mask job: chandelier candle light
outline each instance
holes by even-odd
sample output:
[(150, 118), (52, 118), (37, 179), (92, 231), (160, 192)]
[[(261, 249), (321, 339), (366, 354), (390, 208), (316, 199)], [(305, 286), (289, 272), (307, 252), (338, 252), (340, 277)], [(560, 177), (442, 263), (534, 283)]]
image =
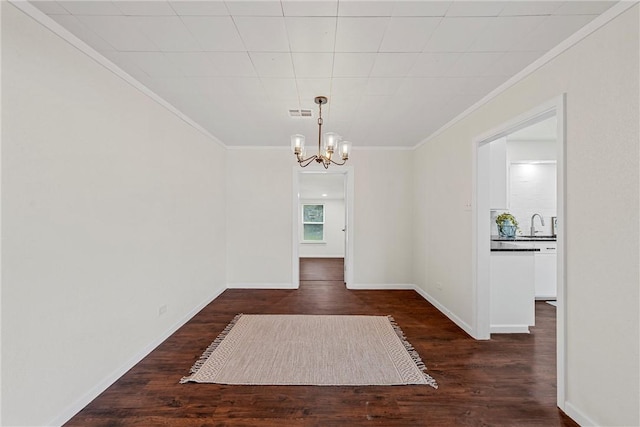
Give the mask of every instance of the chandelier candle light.
[[(321, 163), (326, 170), (331, 163), (338, 165), (344, 165), (348, 159), (351, 147), (351, 143), (347, 141), (342, 141), (342, 137), (335, 133), (329, 132), (324, 134), (324, 140), (322, 137), (322, 127), (323, 123), (322, 114), (322, 105), (328, 102), (328, 98), (320, 95), (315, 98), (315, 103), (319, 105), (318, 130), (318, 153), (305, 159), (305, 136), (298, 134), (291, 136), (291, 141), (292, 149), (300, 166), (305, 167), (312, 163), (315, 159), (316, 163)], [(340, 164), (331, 158), (336, 150), (340, 153), (342, 161)]]

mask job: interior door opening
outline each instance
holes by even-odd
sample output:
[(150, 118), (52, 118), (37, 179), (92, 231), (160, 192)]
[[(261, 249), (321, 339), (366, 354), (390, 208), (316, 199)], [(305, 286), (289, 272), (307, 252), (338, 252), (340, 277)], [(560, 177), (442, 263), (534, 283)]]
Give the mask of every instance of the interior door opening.
[[(556, 340), (557, 401), (560, 408), (564, 409), (565, 371), (565, 257), (565, 97), (560, 96), (474, 139), (474, 174), (473, 255), (475, 270), (474, 338), (489, 339), (492, 333), (528, 332), (528, 327), (535, 323), (535, 300), (555, 300)], [(496, 221), (498, 215), (505, 212), (514, 214), (521, 232), (514, 238), (503, 233), (502, 239)], [(526, 239), (531, 252), (512, 252), (514, 263), (510, 262), (506, 249), (502, 254), (496, 244), (519, 247)], [(545, 181), (547, 186), (534, 197), (526, 192), (531, 190), (534, 183)], [(542, 287), (536, 290), (536, 276), (547, 284), (555, 281), (554, 289)], [(514, 283), (524, 283), (516, 289), (529, 293), (505, 294), (514, 291)], [(509, 139), (517, 143), (517, 149), (508, 150)], [(531, 130), (545, 130), (546, 136), (535, 135)], [(513, 301), (516, 297), (520, 299), (521, 308)], [(522, 310), (529, 310), (524, 317), (520, 316)], [(553, 144), (544, 142), (553, 138)], [(540, 174), (534, 178), (531, 173)]]
[(353, 187), (352, 170), (349, 166), (330, 171), (294, 171), (293, 253), (294, 275), (293, 279), (298, 285), (302, 282), (307, 283), (333, 282), (348, 285), (350, 281), (352, 258), (352, 239), (351, 234)]

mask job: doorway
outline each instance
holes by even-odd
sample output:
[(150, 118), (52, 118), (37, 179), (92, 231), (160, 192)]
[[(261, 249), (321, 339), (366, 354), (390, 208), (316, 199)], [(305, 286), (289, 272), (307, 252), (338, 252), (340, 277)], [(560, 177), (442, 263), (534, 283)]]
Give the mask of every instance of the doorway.
[[(565, 249), (565, 169), (565, 99), (564, 94), (473, 139), (473, 161), (474, 173), (473, 206), (474, 212), (472, 216), (473, 228), (474, 298), (474, 321), (473, 334), (476, 339), (489, 339), (491, 335), (491, 237), (492, 232), (491, 215), (491, 176), (492, 172), (491, 157), (491, 143), (523, 129), (552, 117), (556, 118), (556, 204), (557, 212), (553, 221), (557, 247), (556, 251), (557, 263), (556, 280), (557, 284), (556, 333), (557, 399), (558, 406), (562, 409), (564, 405), (565, 375), (565, 311), (566, 307), (564, 263), (566, 258)], [(529, 227), (528, 217), (522, 225), (525, 230)]]
[[(293, 234), (292, 248), (293, 280), (296, 287), (300, 287), (300, 280), (329, 280), (338, 281), (347, 285), (352, 282), (353, 244), (353, 171), (351, 167), (343, 167), (333, 170), (294, 170), (293, 183)], [(330, 265), (330, 278), (323, 270), (323, 265)]]

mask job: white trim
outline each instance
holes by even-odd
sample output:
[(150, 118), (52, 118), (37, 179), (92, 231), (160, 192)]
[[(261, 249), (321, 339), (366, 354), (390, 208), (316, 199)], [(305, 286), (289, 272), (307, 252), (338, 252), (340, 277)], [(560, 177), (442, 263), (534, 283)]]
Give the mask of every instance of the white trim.
[(535, 61), (518, 73), (448, 122), (429, 136), (414, 146), (416, 149), (427, 143), (484, 105), (488, 103), (506, 90), (527, 77), (529, 75), (549, 62), (580, 41), (599, 29), (634, 5), (639, 2), (636, 0), (632, 1), (622, 0), (610, 8), (543, 55)]
[(567, 284), (566, 267), (567, 254), (566, 249), (567, 224), (566, 220), (567, 198), (566, 184), (567, 180), (566, 131), (566, 93), (556, 99), (557, 134), (558, 138), (557, 145), (557, 214), (557, 236), (556, 243), (557, 269), (556, 314), (556, 354), (557, 360), (556, 364), (557, 380), (557, 405), (564, 411), (566, 407), (566, 390), (568, 382), (566, 371), (568, 365), (567, 354), (567, 307), (566, 288)]
[(240, 283), (231, 283), (227, 284), (227, 289), (296, 289), (299, 287), (294, 283), (278, 283), (256, 282), (242, 282)]
[(95, 385), (48, 423), (45, 425), (52, 426), (58, 426), (62, 425), (68, 421), (99, 395), (114, 383), (128, 371), (148, 355), (205, 307), (221, 295), (225, 291), (225, 287), (220, 287), (213, 295), (209, 297), (192, 309), (155, 339), (101, 381)]
[(490, 330), (492, 334), (495, 333), (511, 334), (516, 333), (524, 333), (529, 334), (530, 332), (528, 325), (491, 325)]
[[(361, 146), (352, 146), (352, 150), (358, 151), (362, 150), (375, 151), (411, 151), (415, 149), (415, 146)], [(227, 146), (228, 149), (233, 150), (243, 150), (250, 149), (255, 150), (284, 150), (291, 151), (291, 148), (287, 146), (264, 146), (246, 145), (241, 146)]]
[(286, 151), (284, 150), (291, 152), (291, 156), (295, 161), (295, 157), (290, 147), (280, 146), (261, 146), (248, 145), (244, 146), (227, 146), (227, 149), (232, 150), (263, 150)]
[(593, 426), (598, 426), (599, 424), (590, 418), (581, 411), (575, 407), (571, 402), (565, 402), (565, 406), (564, 410), (565, 414), (571, 418), (582, 427)]
[(327, 254), (308, 256), (301, 256), (298, 258), (303, 259), (307, 258), (314, 259), (320, 258), (325, 259), (344, 259), (344, 255), (340, 253), (341, 254)]
[(515, 131), (553, 115), (557, 116), (557, 144), (558, 148), (557, 169), (557, 218), (558, 223), (557, 246), (557, 309), (556, 313), (557, 371), (557, 406), (564, 411), (565, 402), (567, 354), (566, 325), (566, 274), (565, 270), (566, 254), (566, 141), (565, 123), (566, 119), (566, 94), (562, 94), (547, 102), (498, 126), (472, 139), (472, 276), (474, 324), (472, 337), (488, 337), (492, 331), (490, 324), (490, 278), (487, 270), (490, 254), (487, 241), (489, 221), (489, 203), (487, 195), (489, 185), (480, 163), (482, 157), (481, 146)]
[(393, 284), (389, 283), (379, 284), (361, 284), (356, 283), (347, 285), (347, 289), (354, 290), (415, 290), (415, 284)]
[(447, 317), (465, 332), (473, 338), (472, 327), (455, 314), (448, 309), (435, 298), (418, 286), (414, 286), (414, 290), (421, 296)]
[(196, 122), (136, 79), (127, 73), (115, 64), (66, 29), (27, 1), (21, 0), (9, 0), (10, 3), (31, 17), (58, 36), (88, 56), (139, 91), (151, 99), (202, 134), (223, 147), (228, 148), (225, 144)]

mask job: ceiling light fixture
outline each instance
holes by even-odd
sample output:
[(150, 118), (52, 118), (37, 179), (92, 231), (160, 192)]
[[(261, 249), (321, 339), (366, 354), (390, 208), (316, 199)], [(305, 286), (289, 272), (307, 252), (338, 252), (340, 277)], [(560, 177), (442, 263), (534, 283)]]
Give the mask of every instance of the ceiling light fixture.
[[(291, 146), (297, 160), (301, 167), (306, 167), (314, 161), (322, 164), (326, 170), (331, 163), (338, 165), (344, 165), (348, 159), (351, 147), (350, 141), (343, 141), (340, 135), (330, 132), (325, 133), (322, 139), (322, 127), (323, 123), (322, 114), (322, 105), (328, 102), (327, 96), (316, 96), (314, 102), (319, 105), (318, 130), (318, 153), (306, 158), (305, 157), (305, 136), (300, 134), (291, 135)], [(342, 161), (340, 164), (331, 158), (336, 150), (340, 153)]]

